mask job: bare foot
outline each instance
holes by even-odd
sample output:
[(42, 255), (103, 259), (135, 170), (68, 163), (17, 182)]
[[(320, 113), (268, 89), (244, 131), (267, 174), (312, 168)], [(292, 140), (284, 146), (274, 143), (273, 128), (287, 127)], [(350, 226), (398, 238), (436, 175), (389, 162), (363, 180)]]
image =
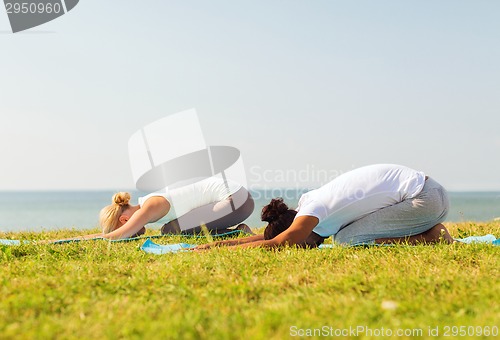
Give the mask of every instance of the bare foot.
[(411, 236), (395, 238), (384, 238), (376, 239), (374, 243), (380, 244), (384, 243), (388, 244), (395, 243), (406, 243), (414, 245), (417, 244), (430, 244), (442, 242), (449, 244), (455, 243), (455, 240), (451, 236), (446, 228), (443, 224), (439, 223), (430, 229), (420, 234)]
[(443, 224), (439, 223), (429, 230), (421, 234), (425, 236), (425, 238), (427, 242), (432, 243), (438, 242), (442, 242), (450, 244), (455, 242), (455, 241), (451, 236), (446, 228)]

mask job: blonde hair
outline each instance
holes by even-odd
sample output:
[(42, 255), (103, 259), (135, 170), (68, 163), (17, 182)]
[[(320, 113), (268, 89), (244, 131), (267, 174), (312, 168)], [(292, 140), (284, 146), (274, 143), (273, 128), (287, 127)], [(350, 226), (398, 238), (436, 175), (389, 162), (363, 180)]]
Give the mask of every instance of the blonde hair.
[(103, 230), (103, 233), (107, 233), (111, 232), (117, 228), (119, 223), (119, 219), (123, 212), (129, 208), (129, 202), (132, 196), (127, 192), (119, 192), (112, 196), (112, 204), (103, 208), (100, 212), (99, 217), (99, 223)]

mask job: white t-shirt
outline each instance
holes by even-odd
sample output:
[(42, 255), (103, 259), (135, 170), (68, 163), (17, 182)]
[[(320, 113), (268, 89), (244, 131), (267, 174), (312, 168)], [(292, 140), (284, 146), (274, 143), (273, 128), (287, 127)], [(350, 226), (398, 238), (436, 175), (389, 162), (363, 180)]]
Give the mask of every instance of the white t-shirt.
[(300, 216), (313, 216), (319, 218), (319, 223), (313, 231), (321, 236), (326, 237), (336, 234), (342, 227), (355, 221), (375, 211), (395, 204), (409, 198), (413, 198), (420, 193), (425, 183), (425, 174), (401, 165), (385, 164), (377, 164), (363, 167), (344, 173), (325, 185), (302, 195), (298, 204), (296, 218)]
[(222, 178), (215, 177), (211, 177), (200, 181), (173, 189), (165, 189), (161, 191), (155, 192), (139, 198), (139, 205), (142, 207), (145, 201), (151, 197), (157, 196), (164, 197), (170, 203), (171, 207), (168, 213), (157, 222), (160, 223), (167, 223), (181, 216), (194, 209), (210, 203), (219, 202), (224, 200), (239, 190), (243, 186), (233, 181), (227, 180), (226, 184)]

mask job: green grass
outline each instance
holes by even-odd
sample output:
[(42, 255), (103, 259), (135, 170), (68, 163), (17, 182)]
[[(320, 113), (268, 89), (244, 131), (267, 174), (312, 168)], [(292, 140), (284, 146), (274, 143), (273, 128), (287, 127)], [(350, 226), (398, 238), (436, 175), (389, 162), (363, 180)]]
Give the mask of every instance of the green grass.
[[(374, 336), (383, 326), (384, 332), (420, 328), (424, 339), (429, 337), (429, 327), (439, 327), (439, 336), (443, 337), (447, 326), (499, 326), (500, 305), (498, 300), (500, 288), (499, 261), (500, 248), (489, 245), (456, 245), (334, 248), (323, 250), (307, 250), (287, 248), (277, 251), (258, 249), (242, 250), (216, 249), (201, 253), (182, 253), (157, 256), (144, 253), (137, 249), (142, 242), (110, 243), (101, 240), (58, 245), (25, 245), (14, 247), (0, 246), (0, 339), (48, 338), (79, 339), (121, 338), (244, 339), (282, 339), (306, 330), (320, 329), (325, 332), (365, 326)], [(453, 237), (492, 233), (499, 238), (500, 222), (447, 224)], [(46, 239), (75, 236), (80, 232), (67, 230), (58, 232), (30, 233), (0, 233), (0, 238)], [(203, 242), (187, 238), (172, 237), (154, 240), (159, 243)], [(370, 337), (364, 332), (358, 332), (358, 338)]]

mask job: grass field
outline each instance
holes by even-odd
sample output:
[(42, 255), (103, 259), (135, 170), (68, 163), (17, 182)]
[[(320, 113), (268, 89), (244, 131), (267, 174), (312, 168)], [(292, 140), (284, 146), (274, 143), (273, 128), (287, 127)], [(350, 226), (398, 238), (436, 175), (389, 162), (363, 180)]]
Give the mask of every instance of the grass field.
[[(0, 246), (0, 339), (54, 338), (69, 339), (133, 338), (175, 339), (280, 339), (303, 335), (374, 338), (385, 335), (428, 338), (435, 335), (448, 338), (476, 335), (487, 338), (499, 333), (500, 321), (499, 294), (500, 290), (499, 259), (500, 247), (488, 245), (455, 245), (333, 248), (321, 250), (286, 248), (276, 251), (257, 249), (244, 250), (216, 249), (200, 253), (149, 255), (137, 249), (143, 242), (111, 243), (102, 240), (58, 245), (44, 245)], [(447, 224), (452, 236), (461, 237), (491, 233), (500, 238), (500, 222)], [(68, 230), (42, 233), (0, 233), (0, 238), (49, 239), (75, 236), (82, 232)], [(168, 236), (154, 241), (163, 244), (180, 242), (197, 243), (204, 241)]]

